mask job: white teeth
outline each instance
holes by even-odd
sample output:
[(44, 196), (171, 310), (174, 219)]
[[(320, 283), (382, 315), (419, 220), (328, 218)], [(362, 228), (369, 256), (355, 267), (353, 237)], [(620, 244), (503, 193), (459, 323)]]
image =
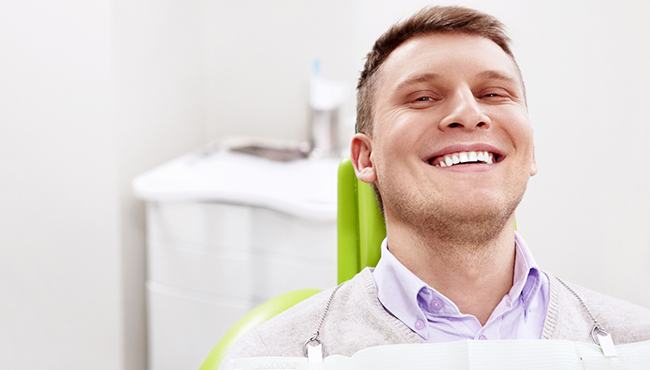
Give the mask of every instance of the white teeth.
[(439, 160), (437, 162), (436, 166), (443, 167), (449, 167), (453, 165), (461, 163), (476, 162), (483, 162), (487, 164), (494, 164), (494, 154), (486, 151), (481, 151), (477, 152), (471, 151), (469, 152), (461, 152), (453, 153), (445, 155)]

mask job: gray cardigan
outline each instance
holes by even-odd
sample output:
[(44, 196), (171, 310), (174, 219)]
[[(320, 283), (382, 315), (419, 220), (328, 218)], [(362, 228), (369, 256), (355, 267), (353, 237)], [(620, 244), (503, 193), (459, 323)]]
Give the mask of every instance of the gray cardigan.
[[(399, 320), (386, 311), (377, 298), (377, 288), (370, 269), (366, 268), (349, 281), (343, 284), (335, 294), (320, 333), (324, 356), (335, 354), (350, 355), (366, 347), (388, 344), (409, 343), (420, 343), (424, 340)], [(317, 328), (333, 289), (322, 292), (302, 302), (249, 332), (232, 347), (222, 364), (226, 364), (230, 358), (261, 356), (303, 356), (303, 345), (313, 335)], [(650, 339), (650, 310), (573, 285), (568, 285), (581, 297), (601, 326), (611, 334), (615, 343), (620, 344)], [(592, 320), (574, 295), (549, 273), (550, 289), (549, 305), (542, 335), (543, 339), (563, 339), (576, 341), (591, 342)]]

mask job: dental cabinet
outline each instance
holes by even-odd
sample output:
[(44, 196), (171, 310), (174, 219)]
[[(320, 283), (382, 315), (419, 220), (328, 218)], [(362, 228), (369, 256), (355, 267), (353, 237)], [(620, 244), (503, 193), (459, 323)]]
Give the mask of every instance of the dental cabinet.
[(146, 203), (147, 253), (147, 299), (149, 366), (150, 370), (164, 370), (198, 368), (204, 357), (231, 325), (256, 305), (278, 294), (303, 287), (325, 288), (336, 284), (336, 176), (338, 159), (275, 161), (249, 155), (218, 150), (213, 152), (196, 152), (174, 160), (137, 177), (133, 184), (135, 194)]

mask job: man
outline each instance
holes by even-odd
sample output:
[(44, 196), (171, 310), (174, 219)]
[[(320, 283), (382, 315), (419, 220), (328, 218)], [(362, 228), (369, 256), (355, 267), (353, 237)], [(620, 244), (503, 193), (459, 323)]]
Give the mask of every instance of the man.
[(256, 329), (235, 346), (228, 357), (269, 356), (304, 356), (305, 342), (322, 343), (324, 354), (351, 354), (366, 347), (383, 344), (437, 342), (464, 339), (563, 339), (588, 342), (609, 335), (618, 344), (650, 339), (650, 311), (564, 282), (540, 269), (522, 238), (515, 231), (514, 211), (524, 195), (529, 177), (536, 173), (532, 130), (529, 122), (523, 80), (501, 23), (491, 16), (470, 9), (458, 7), (431, 7), (392, 27), (378, 39), (369, 55), (358, 85), (357, 133), (351, 142), (351, 158), (359, 179), (374, 186), (381, 200), (386, 223), (387, 237), (382, 246), (382, 255), (376, 269), (367, 269), (336, 289), (330, 289), (298, 305)]

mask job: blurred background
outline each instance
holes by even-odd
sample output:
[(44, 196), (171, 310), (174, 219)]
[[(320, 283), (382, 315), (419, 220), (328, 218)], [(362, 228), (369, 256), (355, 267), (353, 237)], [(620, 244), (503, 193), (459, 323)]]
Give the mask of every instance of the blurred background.
[[(338, 98), (336, 112), (341, 143), (351, 136), (354, 117), (354, 87), (365, 56), (377, 36), (393, 23), (432, 1), (344, 1), (73, 0), (49, 1), (0, 2), (0, 368), (7, 369), (126, 370), (195, 368), (235, 317), (273, 292), (287, 287), (335, 284), (334, 186), (336, 157), (315, 160), (298, 171), (291, 164), (218, 154), (227, 139), (246, 137), (299, 146), (310, 138), (314, 111), (309, 99), (315, 76), (336, 82)], [(645, 159), (650, 138), (650, 80), (649, 3), (633, 1), (561, 1), (527, 2), (484, 0), (458, 3), (491, 13), (506, 23), (526, 82), (539, 168), (518, 211), (519, 227), (541, 265), (561, 277), (650, 308), (650, 198), (650, 167)], [(249, 274), (278, 262), (275, 246), (287, 248), (283, 255), (298, 256), (291, 266), (311, 266), (321, 274), (308, 280), (296, 269), (261, 292), (237, 290), (241, 296), (210, 289), (246, 281), (246, 288), (263, 286)], [(313, 191), (288, 198), (285, 182), (318, 184)], [(233, 177), (249, 186), (238, 193), (223, 186), (230, 170), (246, 172)], [(226, 280), (225, 268), (242, 263)], [(304, 250), (305, 240), (322, 241)], [(230, 254), (213, 250), (227, 245)], [(267, 278), (282, 273), (269, 268)]]

